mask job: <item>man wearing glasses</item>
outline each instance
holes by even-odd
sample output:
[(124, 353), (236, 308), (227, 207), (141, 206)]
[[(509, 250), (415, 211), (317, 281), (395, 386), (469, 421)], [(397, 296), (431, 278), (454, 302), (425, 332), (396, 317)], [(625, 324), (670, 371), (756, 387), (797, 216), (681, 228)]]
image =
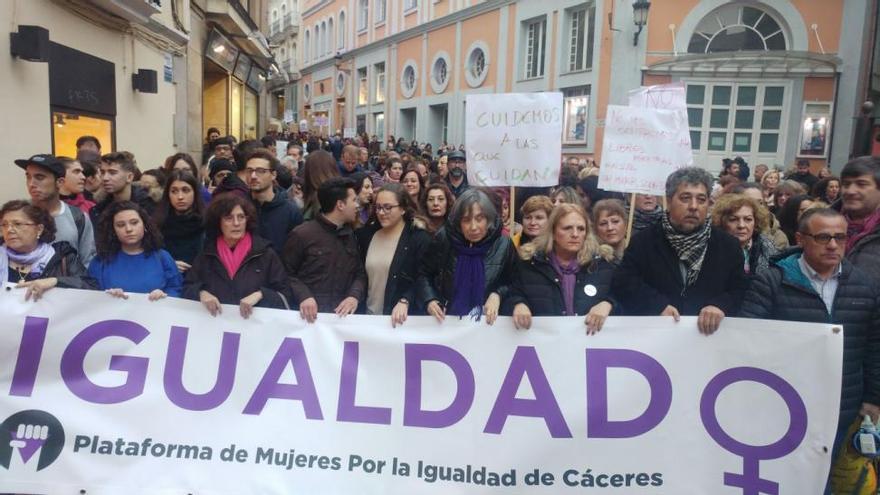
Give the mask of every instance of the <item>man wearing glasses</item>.
[(740, 316), (752, 318), (838, 324), (844, 327), (844, 348), (839, 421), (832, 460), (843, 443), (852, 439), (845, 435), (847, 429), (856, 419), (868, 414), (876, 422), (880, 413), (880, 314), (880, 291), (871, 276), (844, 258), (848, 238), (847, 221), (839, 212), (828, 208), (810, 209), (801, 217), (796, 235), (799, 248), (785, 253), (764, 272), (757, 274), (743, 301)]
[(282, 188), (275, 183), (276, 171), (280, 164), (278, 160), (269, 150), (260, 148), (248, 155), (245, 162), (245, 168), (241, 171), (244, 175), (257, 211), (260, 236), (269, 241), (276, 253), (281, 253), (289, 233), (304, 220), (297, 205), (290, 200)]

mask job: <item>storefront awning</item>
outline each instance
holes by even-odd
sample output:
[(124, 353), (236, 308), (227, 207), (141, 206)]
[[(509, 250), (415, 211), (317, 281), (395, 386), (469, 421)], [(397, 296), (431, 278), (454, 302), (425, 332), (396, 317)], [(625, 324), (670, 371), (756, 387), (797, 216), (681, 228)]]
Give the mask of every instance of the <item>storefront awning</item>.
[(726, 75), (772, 75), (776, 76), (795, 75), (805, 76), (814, 75), (832, 75), (837, 73), (842, 61), (837, 55), (798, 51), (743, 51), (705, 54), (686, 54), (677, 56), (643, 67), (644, 72), (650, 74), (702, 75), (707, 76)]

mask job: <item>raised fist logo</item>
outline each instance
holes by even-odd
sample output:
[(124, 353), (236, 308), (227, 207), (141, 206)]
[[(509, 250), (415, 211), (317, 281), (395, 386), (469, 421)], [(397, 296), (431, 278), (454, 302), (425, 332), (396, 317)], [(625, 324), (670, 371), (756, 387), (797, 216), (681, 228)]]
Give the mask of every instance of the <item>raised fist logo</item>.
[(9, 469), (28, 469), (34, 471), (39, 471), (51, 464), (59, 456), (65, 441), (63, 428), (58, 420), (47, 412), (36, 410), (27, 410), (14, 414), (5, 420), (0, 426), (0, 466)]

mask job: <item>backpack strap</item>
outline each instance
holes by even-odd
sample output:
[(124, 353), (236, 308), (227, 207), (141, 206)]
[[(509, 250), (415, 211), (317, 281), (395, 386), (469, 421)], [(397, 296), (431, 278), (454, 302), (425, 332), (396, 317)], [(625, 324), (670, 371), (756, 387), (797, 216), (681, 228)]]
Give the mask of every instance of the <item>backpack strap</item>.
[(86, 220), (85, 219), (85, 214), (77, 207), (68, 204), (67, 206), (70, 210), (77, 228), (78, 235), (77, 238), (78, 241), (77, 250), (82, 240), (82, 236), (84, 232)]

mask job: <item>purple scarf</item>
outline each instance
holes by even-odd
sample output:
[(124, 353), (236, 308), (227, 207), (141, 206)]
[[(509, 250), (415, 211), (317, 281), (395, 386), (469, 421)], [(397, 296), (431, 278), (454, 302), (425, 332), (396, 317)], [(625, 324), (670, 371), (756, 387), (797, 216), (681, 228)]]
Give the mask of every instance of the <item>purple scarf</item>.
[(453, 298), (450, 310), (451, 315), (466, 316), (475, 307), (482, 307), (485, 288), (485, 275), (484, 258), (492, 243), (488, 242), (475, 246), (469, 247), (454, 237), (451, 241), (453, 248), (457, 255), (453, 284)]
[(549, 259), (552, 267), (561, 278), (562, 286), (562, 292), (566, 310), (566, 315), (571, 316), (576, 314), (574, 311), (574, 293), (576, 281), (576, 275), (580, 269), (576, 258), (571, 260), (567, 266), (563, 267), (555, 252), (550, 252)]

